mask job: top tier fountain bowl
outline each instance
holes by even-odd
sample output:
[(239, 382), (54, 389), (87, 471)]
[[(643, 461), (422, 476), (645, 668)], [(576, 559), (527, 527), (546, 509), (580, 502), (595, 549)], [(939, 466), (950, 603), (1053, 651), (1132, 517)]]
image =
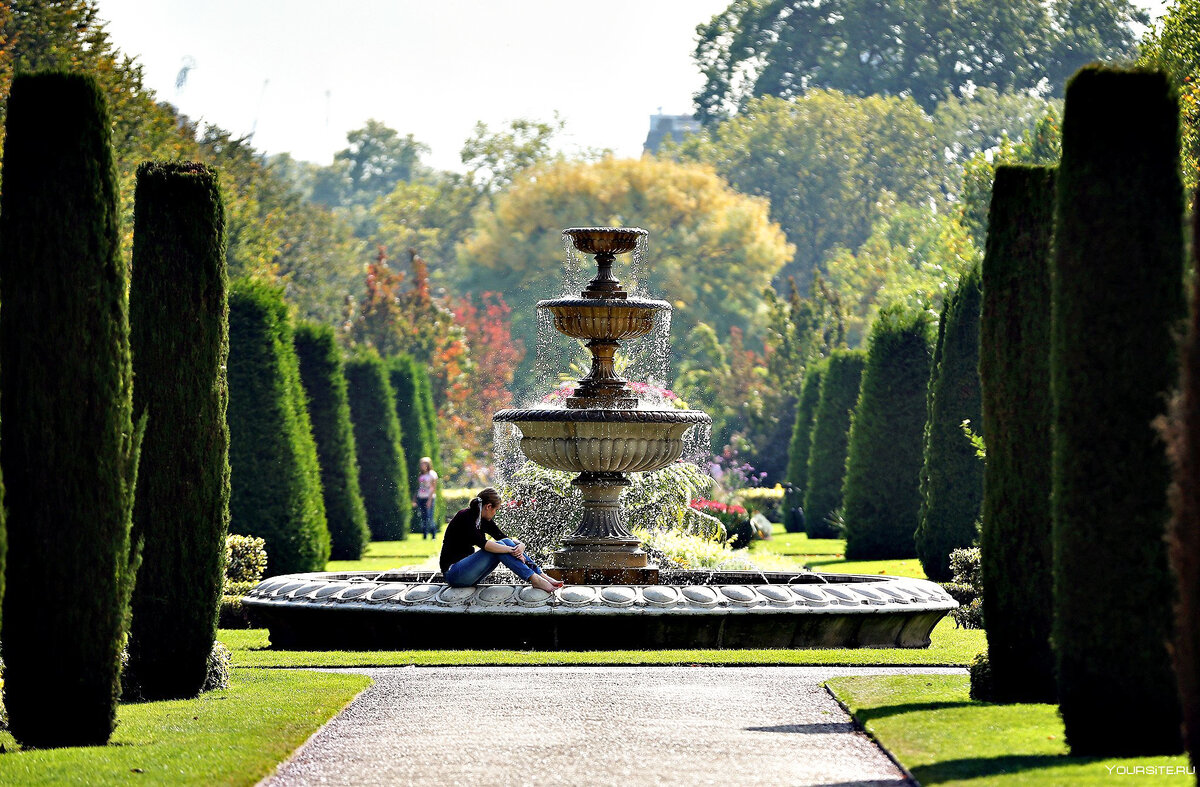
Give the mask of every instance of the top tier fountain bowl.
[(630, 298), (612, 272), (615, 256), (633, 251), (645, 230), (621, 228), (572, 228), (563, 233), (582, 254), (594, 254), (598, 272), (579, 296), (539, 301), (537, 308), (552, 313), (555, 330), (584, 342), (591, 355), (591, 368), (562, 408), (508, 409), (494, 414), (493, 422), (514, 424), (521, 432), (521, 449), (530, 460), (545, 467), (579, 474), (572, 483), (582, 491), (583, 517), (576, 531), (564, 539), (547, 571), (570, 584), (659, 584), (658, 571), (626, 527), (619, 497), (629, 484), (626, 473), (656, 471), (681, 458), (686, 430), (712, 421), (703, 411), (642, 408), (625, 380), (616, 374), (614, 360), (621, 341), (642, 337), (653, 331), (655, 314), (671, 308), (665, 301)]
[(936, 584), (925, 580), (821, 573), (658, 569), (626, 527), (620, 500), (629, 473), (661, 469), (681, 457), (686, 430), (711, 420), (701, 411), (645, 407), (614, 367), (619, 342), (651, 333), (656, 314), (670, 308), (665, 301), (631, 298), (611, 272), (617, 255), (633, 252), (645, 231), (625, 228), (579, 228), (563, 231), (578, 251), (594, 255), (598, 272), (579, 296), (540, 301), (537, 308), (551, 313), (556, 330), (587, 343), (592, 367), (563, 406), (511, 409), (495, 413), (493, 421), (519, 429), (523, 454), (539, 465), (578, 474), (572, 483), (581, 490), (584, 512), (579, 528), (564, 539), (547, 571), (564, 579), (568, 586), (552, 593), (492, 576), (476, 587), (452, 588), (436, 572), (406, 569), (282, 575), (263, 580), (242, 602), (255, 625), (269, 628), (272, 647), (312, 649), (397, 648), (510, 648), (559, 650), (674, 648), (926, 647), (934, 625), (957, 604)]

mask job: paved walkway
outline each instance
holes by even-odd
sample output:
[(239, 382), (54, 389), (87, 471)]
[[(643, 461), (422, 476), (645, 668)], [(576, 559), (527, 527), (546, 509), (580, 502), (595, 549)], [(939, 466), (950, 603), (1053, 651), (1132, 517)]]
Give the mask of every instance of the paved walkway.
[(953, 668), (736, 667), (407, 667), (355, 670), (370, 675), (376, 683), (321, 730), (265, 783), (274, 787), (302, 785), (610, 785), (902, 785), (909, 783), (888, 756), (859, 730), (820, 684), (837, 675), (964, 672)]

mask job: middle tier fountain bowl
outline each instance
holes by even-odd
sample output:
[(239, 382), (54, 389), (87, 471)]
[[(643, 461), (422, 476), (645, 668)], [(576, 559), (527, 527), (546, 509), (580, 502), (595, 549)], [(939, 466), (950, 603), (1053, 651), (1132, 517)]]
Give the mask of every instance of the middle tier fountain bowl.
[(625, 524), (620, 495), (629, 484), (626, 473), (658, 470), (681, 458), (687, 429), (712, 423), (708, 415), (696, 410), (646, 409), (614, 368), (620, 341), (647, 335), (653, 328), (655, 314), (671, 307), (663, 301), (629, 297), (611, 271), (615, 256), (633, 251), (646, 232), (628, 228), (576, 228), (563, 231), (579, 251), (596, 256), (597, 274), (579, 296), (540, 301), (537, 308), (550, 312), (558, 331), (585, 342), (593, 364), (564, 406), (511, 409), (495, 413), (493, 421), (519, 429), (523, 454), (538, 465), (578, 474), (572, 484), (580, 489), (583, 505), (582, 522), (555, 553), (546, 570), (569, 584), (555, 593), (494, 581), (473, 587), (451, 588), (435, 573), (406, 571), (299, 574), (270, 578), (253, 589), (242, 602), (256, 625), (268, 627), (274, 647), (316, 649), (375, 648), (491, 648), (554, 649), (927, 647), (933, 626), (957, 604), (939, 585), (923, 580), (840, 574), (661, 570), (653, 565)]

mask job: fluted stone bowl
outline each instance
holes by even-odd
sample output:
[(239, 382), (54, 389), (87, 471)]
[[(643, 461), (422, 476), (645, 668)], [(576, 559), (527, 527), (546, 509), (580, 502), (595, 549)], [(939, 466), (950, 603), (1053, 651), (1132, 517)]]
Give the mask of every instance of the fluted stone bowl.
[(576, 249), (585, 254), (609, 253), (616, 254), (627, 253), (635, 249), (639, 238), (649, 235), (645, 229), (635, 228), (577, 227), (564, 230), (562, 234), (570, 238)]
[(645, 336), (653, 330), (655, 313), (671, 309), (667, 301), (635, 298), (622, 299), (558, 298), (538, 301), (537, 308), (550, 311), (553, 316), (556, 330), (570, 337), (585, 340), (601, 339), (614, 340), (625, 340)]
[(645, 410), (528, 408), (503, 410), (492, 416), (495, 423), (514, 423), (521, 432), (521, 448), (527, 458), (539, 465), (567, 472), (648, 472), (663, 468), (680, 458), (684, 449), (683, 435), (695, 424), (711, 424), (711, 418), (699, 410)]

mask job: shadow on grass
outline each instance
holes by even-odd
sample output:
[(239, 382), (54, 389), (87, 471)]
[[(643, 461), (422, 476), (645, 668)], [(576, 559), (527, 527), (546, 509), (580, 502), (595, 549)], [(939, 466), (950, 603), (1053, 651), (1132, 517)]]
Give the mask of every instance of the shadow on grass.
[(947, 760), (911, 768), (911, 773), (922, 786), (954, 781), (1018, 773), (1025, 771), (1069, 765), (1077, 766), (1099, 761), (1104, 758), (1071, 757), (1064, 754), (1046, 755), (1006, 755), (994, 757), (982, 757)]
[(943, 702), (908, 703), (904, 704), (889, 705), (855, 710), (854, 715), (864, 724), (869, 721), (912, 712), (934, 711), (960, 707), (979, 707), (980, 703), (972, 701), (949, 701)]
[(778, 733), (805, 734), (818, 734), (851, 733), (858, 729), (856, 725), (850, 722), (834, 723), (797, 724), (791, 725), (779, 725), (760, 727), (747, 727), (745, 731), (756, 731)]

